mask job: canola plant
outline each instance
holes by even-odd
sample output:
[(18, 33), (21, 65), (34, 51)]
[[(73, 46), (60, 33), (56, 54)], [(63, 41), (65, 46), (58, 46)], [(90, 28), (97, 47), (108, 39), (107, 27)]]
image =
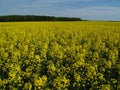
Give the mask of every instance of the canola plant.
[(81, 22), (14, 22), (0, 23), (0, 90), (120, 90), (120, 22), (109, 22), (83, 21)]

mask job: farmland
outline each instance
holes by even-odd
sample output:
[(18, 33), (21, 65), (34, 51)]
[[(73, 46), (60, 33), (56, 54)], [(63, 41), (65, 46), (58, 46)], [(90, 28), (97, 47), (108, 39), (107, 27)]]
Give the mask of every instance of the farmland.
[(9, 23), (9, 22), (0, 23), (0, 89), (5, 90), (43, 90), (100, 90), (120, 90), (120, 22), (107, 22), (85, 21), (80, 22), (13, 22)]

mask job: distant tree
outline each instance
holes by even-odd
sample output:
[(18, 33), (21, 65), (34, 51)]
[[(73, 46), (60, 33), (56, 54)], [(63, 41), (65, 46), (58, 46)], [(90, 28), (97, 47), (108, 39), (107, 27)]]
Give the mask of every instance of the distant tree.
[(61, 17), (47, 16), (42, 16), (28, 15), (10, 15), (6, 16), (0, 16), (0, 22), (10, 22), (23, 21), (82, 21), (82, 19), (81, 18), (77, 18), (73, 17), (72, 18), (68, 17)]

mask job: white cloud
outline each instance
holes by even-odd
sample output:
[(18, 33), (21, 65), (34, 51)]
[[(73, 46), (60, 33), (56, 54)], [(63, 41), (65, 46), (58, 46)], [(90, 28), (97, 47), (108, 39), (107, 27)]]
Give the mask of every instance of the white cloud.
[(66, 2), (73, 2), (71, 1), (76, 2), (90, 2), (95, 0), (46, 0), (46, 2), (53, 3)]
[(120, 7), (114, 7), (106, 6), (90, 7), (79, 8), (73, 9), (68, 9), (70, 8), (64, 9), (58, 9), (60, 10), (53, 8), (46, 8), (47, 6), (45, 7), (44, 5), (42, 8), (40, 7), (36, 9), (36, 7), (32, 8), (31, 7), (29, 8), (23, 9), (19, 9), (19, 11), (15, 10), (12, 11), (12, 13), (19, 13), (17, 14), (21, 13), (26, 14), (43, 15), (47, 15), (58, 16), (64, 16), (75, 17), (79, 17), (83, 19), (92, 19), (90, 20), (95, 19), (110, 20), (117, 20), (119, 19), (120, 21)]
[(56, 11), (56, 15), (63, 16), (72, 16), (81, 17), (89, 19), (92, 18), (105, 19), (105, 18), (110, 19), (110, 17), (114, 18), (112, 17), (117, 18), (114, 16), (118, 16), (119, 15), (120, 17), (120, 7), (116, 7), (104, 6), (99, 6), (97, 7), (91, 7), (81, 8), (73, 9), (69, 9), (58, 11)]

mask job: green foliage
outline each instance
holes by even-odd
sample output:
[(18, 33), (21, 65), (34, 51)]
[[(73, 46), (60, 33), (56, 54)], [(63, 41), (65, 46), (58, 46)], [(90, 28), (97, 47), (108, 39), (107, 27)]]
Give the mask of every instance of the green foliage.
[(0, 22), (11, 22), (24, 21), (80, 21), (83, 19), (74, 17), (73, 18), (67, 17), (61, 17), (47, 16), (42, 16), (28, 15), (9, 15), (7, 16), (0, 16)]

